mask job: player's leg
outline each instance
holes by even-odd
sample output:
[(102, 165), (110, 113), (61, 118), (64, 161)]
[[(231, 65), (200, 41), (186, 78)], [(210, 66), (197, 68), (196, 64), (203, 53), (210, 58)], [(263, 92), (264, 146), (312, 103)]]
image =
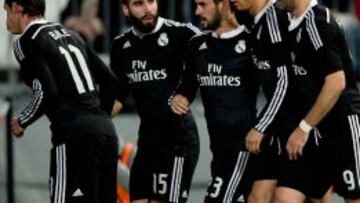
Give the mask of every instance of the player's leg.
[(255, 154), (250, 157), (251, 161), (251, 176), (254, 181), (251, 191), (248, 198), (248, 203), (272, 203), (274, 199), (277, 180), (279, 176), (280, 158), (281, 148), (280, 143), (280, 139), (273, 136), (266, 136), (263, 140), (261, 147), (261, 151), (259, 154)]
[(276, 190), (275, 194), (275, 198), (274, 203), (303, 203), (305, 200), (305, 195), (297, 190), (291, 188), (285, 187), (277, 187)]
[(107, 135), (103, 136), (99, 136), (98, 142), (96, 146), (98, 167), (98, 179), (96, 187), (97, 188), (97, 192), (99, 196), (98, 201), (104, 203), (115, 203), (117, 199), (117, 194), (116, 196), (117, 188), (117, 175), (118, 153), (118, 141), (116, 136), (110, 136)]
[(258, 180), (260, 181), (255, 181), (252, 187), (248, 200), (249, 203), (272, 203), (275, 195), (275, 191), (277, 180)]

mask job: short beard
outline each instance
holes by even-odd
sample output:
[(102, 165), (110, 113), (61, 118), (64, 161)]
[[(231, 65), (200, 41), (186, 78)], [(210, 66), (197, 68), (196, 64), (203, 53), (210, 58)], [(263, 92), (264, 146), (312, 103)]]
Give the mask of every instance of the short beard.
[(133, 25), (136, 29), (143, 33), (149, 33), (155, 29), (158, 19), (158, 16), (155, 16), (155, 20), (154, 23), (150, 24), (144, 25), (141, 20), (137, 19), (136, 17), (131, 14), (129, 14), (129, 18)]
[(211, 30), (213, 31), (219, 28), (222, 20), (222, 16), (221, 14), (217, 12), (214, 16), (213, 21), (208, 23), (208, 25), (207, 26), (203, 26), (203, 29), (207, 30)]

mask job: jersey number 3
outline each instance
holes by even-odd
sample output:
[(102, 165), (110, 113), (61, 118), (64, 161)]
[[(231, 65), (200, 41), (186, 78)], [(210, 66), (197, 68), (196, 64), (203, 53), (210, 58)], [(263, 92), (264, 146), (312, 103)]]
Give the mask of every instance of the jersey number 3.
[[(60, 53), (64, 55), (71, 73), (73, 79), (75, 83), (78, 93), (81, 94), (86, 93), (86, 89), (85, 89), (83, 81), (82, 81), (77, 68), (71, 54), (70, 54), (68, 50), (60, 46), (59, 48), (60, 52)], [(68, 45), (68, 49), (73, 53), (76, 58), (86, 82), (87, 88), (88, 86), (89, 91), (94, 91), (94, 86), (92, 78), (90, 73), (85, 59), (83, 55), (80, 50), (76, 47), (72, 45)]]

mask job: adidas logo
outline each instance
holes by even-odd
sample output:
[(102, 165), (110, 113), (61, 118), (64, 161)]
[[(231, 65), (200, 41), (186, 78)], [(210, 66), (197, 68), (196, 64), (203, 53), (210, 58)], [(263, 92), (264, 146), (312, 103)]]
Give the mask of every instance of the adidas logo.
[(84, 195), (80, 189), (78, 188), (72, 195), (72, 197), (77, 197), (84, 196)]
[(188, 198), (188, 194), (186, 190), (184, 190), (182, 194), (182, 198)]
[(237, 199), (237, 202), (245, 202), (245, 199), (243, 195), (239, 195), (241, 196)]
[(123, 45), (123, 49), (126, 49), (131, 47), (131, 45), (129, 41), (128, 41), (124, 44)]
[(206, 43), (204, 42), (199, 48), (198, 50), (204, 50), (208, 48)]

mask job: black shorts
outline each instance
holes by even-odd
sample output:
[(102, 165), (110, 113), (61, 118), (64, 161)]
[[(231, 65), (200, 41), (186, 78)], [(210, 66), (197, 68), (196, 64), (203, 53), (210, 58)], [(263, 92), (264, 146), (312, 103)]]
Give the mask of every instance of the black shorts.
[[(308, 196), (314, 198), (321, 198), (332, 184), (335, 190), (339, 195), (349, 199), (355, 199), (360, 198), (360, 125), (358, 115), (351, 115), (346, 118), (338, 117), (336, 122), (326, 123), (319, 127), (319, 131), (322, 139), (314, 139), (314, 135), (310, 135), (309, 143), (306, 147), (304, 157), (298, 161), (287, 161), (287, 168), (283, 167), (287, 172), (282, 171), (282, 174), (292, 174), (292, 176), (282, 180), (278, 185), (287, 186), (296, 189)], [(319, 138), (319, 136), (315, 136), (315, 138)]]
[(250, 174), (252, 181), (267, 180), (277, 180), (279, 177), (280, 163), (282, 150), (280, 138), (274, 136), (270, 136), (266, 135), (262, 141), (261, 148), (261, 152), (257, 154), (252, 154), (250, 157), (250, 165), (251, 169)]
[(188, 200), (189, 191), (199, 154), (198, 149), (194, 149), (195, 153), (187, 153), (182, 150), (175, 150), (160, 153), (156, 153), (138, 148), (130, 173), (130, 197), (131, 201), (145, 199), (174, 203), (184, 203)]
[(328, 153), (332, 153), (333, 158), (329, 164), (333, 170), (332, 171), (334, 179), (333, 182), (334, 188), (337, 193), (347, 199), (360, 199), (360, 122), (359, 115), (354, 114), (347, 117), (347, 121), (342, 124), (344, 125), (339, 125), (333, 128), (330, 132), (335, 134), (331, 135), (332, 140), (331, 144), (327, 151)]
[(303, 156), (296, 160), (289, 160), (287, 151), (286, 150), (287, 139), (282, 140), (283, 146), (283, 152), (281, 157), (280, 170), (280, 174), (277, 185), (279, 187), (286, 187), (294, 189), (312, 198), (321, 198), (331, 186), (330, 173), (330, 169), (328, 165), (328, 157), (324, 155), (328, 147), (329, 139), (322, 133), (318, 129), (314, 129), (309, 135), (309, 139), (303, 150)]
[(118, 142), (116, 136), (98, 135), (96, 136), (88, 136), (85, 138), (61, 144), (55, 145), (51, 151), (50, 182), (50, 192), (51, 202), (56, 203), (87, 203), (91, 202), (116, 203), (116, 180), (118, 153)]
[(211, 163), (211, 174), (212, 178), (210, 183), (207, 189), (207, 193), (205, 198), (205, 202), (210, 203), (223, 203), (242, 202), (246, 200), (251, 188), (251, 183), (248, 175), (249, 171), (248, 166), (250, 154), (245, 149), (235, 150), (228, 150), (221, 153), (213, 153), (213, 159)]

